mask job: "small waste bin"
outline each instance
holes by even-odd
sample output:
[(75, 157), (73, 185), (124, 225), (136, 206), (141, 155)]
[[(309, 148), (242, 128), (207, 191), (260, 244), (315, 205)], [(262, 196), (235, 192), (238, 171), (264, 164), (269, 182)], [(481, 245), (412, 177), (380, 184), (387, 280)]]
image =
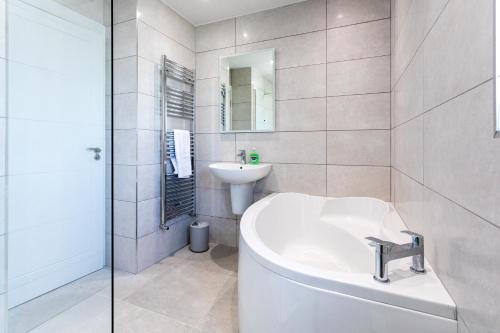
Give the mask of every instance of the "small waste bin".
[(190, 250), (197, 253), (204, 252), (209, 249), (209, 224), (206, 222), (199, 222), (195, 221), (190, 226)]

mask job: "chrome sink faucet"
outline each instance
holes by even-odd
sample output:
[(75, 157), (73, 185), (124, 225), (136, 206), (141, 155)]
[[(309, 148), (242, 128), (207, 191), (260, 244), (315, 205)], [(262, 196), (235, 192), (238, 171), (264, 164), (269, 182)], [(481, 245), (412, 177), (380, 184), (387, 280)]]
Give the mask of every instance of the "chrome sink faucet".
[(386, 283), (389, 282), (388, 273), (388, 263), (393, 260), (412, 256), (412, 264), (410, 268), (415, 273), (425, 273), (424, 262), (424, 236), (408, 230), (404, 230), (400, 232), (410, 235), (412, 240), (410, 243), (402, 244), (401, 245), (391, 242), (382, 240), (375, 237), (366, 237), (367, 240), (371, 241), (370, 245), (375, 246), (376, 250), (375, 261), (375, 268), (374, 279), (380, 282)]
[(246, 150), (240, 150), (238, 154), (237, 153), (237, 157), (240, 157), (240, 164), (245, 164), (247, 163), (246, 158)]

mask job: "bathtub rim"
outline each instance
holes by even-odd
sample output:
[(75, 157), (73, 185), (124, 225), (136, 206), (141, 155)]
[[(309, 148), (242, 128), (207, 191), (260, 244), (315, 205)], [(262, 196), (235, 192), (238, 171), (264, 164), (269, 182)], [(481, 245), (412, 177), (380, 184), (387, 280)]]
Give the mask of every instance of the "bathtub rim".
[[(413, 286), (433, 284), (431, 292), (427, 294), (428, 298), (422, 297), (411, 297), (406, 294), (394, 283), (384, 284), (374, 281), (370, 274), (339, 272), (331, 272), (302, 264), (281, 256), (268, 247), (260, 238), (256, 229), (256, 220), (260, 211), (272, 202), (275, 197), (286, 195), (299, 195), (305, 198), (310, 197), (320, 197), (326, 200), (334, 200), (339, 198), (333, 198), (289, 192), (272, 194), (251, 205), (241, 218), (239, 243), (244, 242), (240, 250), (248, 249), (250, 256), (260, 264), (273, 272), (286, 278), (306, 285), (373, 301), (417, 311), (452, 320), (457, 320), (456, 306), (427, 261), (426, 265), (427, 273), (423, 275), (413, 275), (410, 282)], [(399, 216), (390, 203), (384, 202), (392, 208), (389, 212), (400, 220)]]

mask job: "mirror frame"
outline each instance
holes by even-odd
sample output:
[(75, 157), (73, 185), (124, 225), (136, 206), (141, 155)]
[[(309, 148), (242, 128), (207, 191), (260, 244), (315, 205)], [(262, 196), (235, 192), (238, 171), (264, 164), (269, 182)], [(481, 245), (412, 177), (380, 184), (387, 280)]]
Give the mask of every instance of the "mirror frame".
[[(218, 66), (218, 84), (217, 89), (218, 95), (219, 133), (223, 134), (236, 133), (271, 133), (276, 131), (276, 55), (275, 48), (266, 48), (239, 53), (235, 53), (231, 55), (221, 56), (219, 57)], [(223, 59), (231, 58), (239, 56), (243, 56), (258, 53), (262, 53), (264, 52), (272, 52), (273, 70), (273, 91), (272, 95), (273, 115), (273, 128), (266, 130), (224, 130), (222, 123), (221, 103), (222, 104), (220, 91), (222, 82), (221, 77), (221, 67)]]
[(493, 64), (494, 74), (493, 81), (494, 93), (493, 91), (494, 101), (493, 120), (494, 138), (500, 138), (500, 105), (496, 103), (500, 103), (500, 80), (498, 77), (500, 68), (500, 64), (497, 61), (497, 56), (500, 56), (500, 50), (496, 48), (500, 48), (500, 40), (500, 34), (496, 33), (500, 26), (498, 28), (496, 24), (500, 24), (500, 20), (496, 17), (500, 15), (500, 7), (498, 3), (496, 3), (500, 0), (495, 0), (493, 3), (494, 10), (493, 11), (493, 49)]

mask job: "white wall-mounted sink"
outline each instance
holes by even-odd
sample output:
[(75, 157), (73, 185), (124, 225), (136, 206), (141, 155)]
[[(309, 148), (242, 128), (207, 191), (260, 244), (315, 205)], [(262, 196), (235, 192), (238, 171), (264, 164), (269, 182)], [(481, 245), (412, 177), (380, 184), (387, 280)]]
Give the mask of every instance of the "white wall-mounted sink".
[(222, 181), (230, 184), (232, 210), (234, 214), (241, 215), (253, 202), (253, 193), (255, 182), (267, 176), (271, 170), (271, 164), (260, 164), (256, 165), (248, 164), (226, 163), (215, 163), (209, 165), (209, 168), (214, 175)]

